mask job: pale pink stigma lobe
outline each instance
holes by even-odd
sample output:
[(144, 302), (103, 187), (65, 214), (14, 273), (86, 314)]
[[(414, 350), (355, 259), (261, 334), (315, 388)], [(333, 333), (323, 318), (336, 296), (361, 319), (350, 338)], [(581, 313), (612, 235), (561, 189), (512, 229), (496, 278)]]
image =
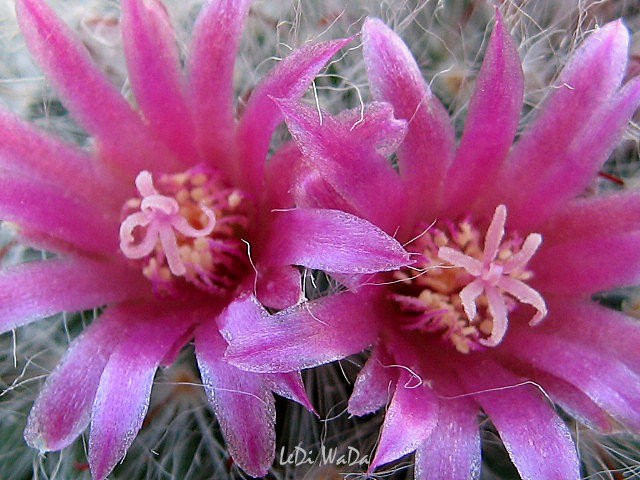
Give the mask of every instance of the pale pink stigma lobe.
[[(173, 198), (161, 194), (154, 188), (151, 174), (147, 171), (141, 171), (136, 178), (135, 183), (142, 198), (140, 205), (140, 211), (127, 216), (120, 226), (120, 248), (125, 256), (132, 259), (139, 259), (151, 254), (159, 241), (171, 272), (175, 276), (183, 276), (187, 271), (181, 258), (175, 232), (176, 230), (186, 237), (199, 238), (206, 237), (213, 232), (216, 222), (216, 217), (213, 211), (203, 204), (199, 205), (208, 222), (200, 229), (193, 228), (181, 214), (178, 202)], [(140, 241), (136, 242), (133, 231), (138, 228), (146, 228)]]
[(476, 302), (479, 296), (485, 293), (488, 301), (488, 307), (493, 320), (491, 335), (487, 338), (477, 340), (483, 345), (493, 347), (501, 342), (507, 330), (508, 318), (508, 310), (504, 294), (509, 294), (520, 302), (533, 306), (537, 311), (529, 325), (538, 324), (547, 314), (546, 303), (539, 293), (519, 279), (509, 275), (513, 272), (524, 268), (541, 244), (542, 240), (541, 235), (534, 233), (527, 236), (520, 250), (505, 262), (498, 262), (497, 258), (505, 234), (506, 208), (503, 204), (496, 208), (485, 238), (484, 250), (482, 254), (482, 262), (457, 250), (444, 246), (439, 248), (438, 257), (456, 267), (462, 268), (470, 275), (476, 278), (462, 289), (459, 294), (464, 311), (470, 321), (473, 321), (477, 313)]

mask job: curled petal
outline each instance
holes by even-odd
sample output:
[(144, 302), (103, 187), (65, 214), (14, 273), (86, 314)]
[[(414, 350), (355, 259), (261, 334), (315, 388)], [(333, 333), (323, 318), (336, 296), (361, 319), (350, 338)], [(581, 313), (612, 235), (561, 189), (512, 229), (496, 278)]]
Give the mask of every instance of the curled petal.
[(521, 281), (504, 275), (498, 282), (498, 287), (517, 298), (520, 302), (529, 304), (536, 308), (537, 312), (529, 323), (533, 326), (536, 325), (547, 315), (547, 310), (545, 302), (541, 295), (535, 290)]
[(508, 323), (507, 315), (507, 311), (504, 299), (500, 292), (496, 287), (490, 286), (485, 287), (487, 293), (489, 310), (493, 320), (492, 332), (488, 339), (480, 339), (479, 342), (484, 345), (490, 347), (495, 347), (501, 342), (506, 332)]

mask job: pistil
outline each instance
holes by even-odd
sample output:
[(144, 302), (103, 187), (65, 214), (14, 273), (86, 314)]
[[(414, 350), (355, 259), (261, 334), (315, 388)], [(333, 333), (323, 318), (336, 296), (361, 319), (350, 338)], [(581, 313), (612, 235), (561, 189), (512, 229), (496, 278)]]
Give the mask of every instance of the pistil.
[(420, 267), (425, 270), (420, 273), (402, 270), (396, 272), (398, 287), (392, 298), (409, 318), (403, 328), (431, 333), (440, 332), (443, 338), (448, 340), (462, 353), (499, 345), (507, 331), (509, 313), (515, 309), (518, 301), (532, 306), (537, 310), (529, 325), (537, 325), (547, 314), (545, 301), (539, 293), (525, 283), (534, 274), (526, 267), (542, 242), (542, 237), (536, 233), (529, 234), (523, 242), (518, 235), (511, 234), (505, 238), (506, 207), (500, 204), (495, 211), (481, 247), (481, 233), (469, 219), (456, 223), (451, 222), (440, 224), (420, 237), (410, 248), (420, 255)]

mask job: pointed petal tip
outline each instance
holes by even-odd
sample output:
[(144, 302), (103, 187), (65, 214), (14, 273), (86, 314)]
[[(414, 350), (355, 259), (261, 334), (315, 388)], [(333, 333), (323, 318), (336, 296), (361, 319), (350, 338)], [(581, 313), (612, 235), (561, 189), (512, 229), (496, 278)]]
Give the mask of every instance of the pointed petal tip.
[(379, 18), (375, 17), (368, 16), (365, 20), (362, 27), (362, 33), (363, 37), (366, 37), (373, 33), (386, 34), (393, 31)]
[(32, 422), (31, 417), (29, 417), (23, 436), (28, 446), (39, 451), (41, 453), (57, 450), (54, 445), (49, 445), (42, 435), (38, 432), (36, 430)]
[(592, 42), (596, 41), (601, 42), (611, 42), (611, 51), (615, 51), (619, 52), (619, 57), (628, 57), (628, 53), (631, 36), (629, 30), (625, 25), (622, 19), (618, 19), (607, 23), (596, 30), (587, 38), (586, 42)]

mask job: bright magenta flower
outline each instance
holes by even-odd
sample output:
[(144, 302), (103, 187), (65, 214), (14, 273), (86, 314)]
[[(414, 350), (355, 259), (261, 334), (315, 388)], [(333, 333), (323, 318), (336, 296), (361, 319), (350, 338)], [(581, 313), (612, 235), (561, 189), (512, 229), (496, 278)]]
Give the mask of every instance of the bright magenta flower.
[[(391, 273), (367, 277), (339, 277), (351, 290), (269, 316), (254, 300), (237, 301), (228, 308), (223, 335), (231, 342), (226, 356), (235, 364), (255, 372), (291, 371), (335, 360), (375, 345), (370, 358), (358, 376), (349, 404), (350, 413), (363, 416), (389, 403), (371, 470), (416, 450), (416, 479), (466, 479), (479, 477), (481, 461), (477, 414), (481, 408), (493, 422), (523, 480), (579, 479), (581, 468), (570, 432), (538, 386), (568, 412), (591, 427), (610, 432), (619, 422), (636, 432), (640, 430), (640, 325), (618, 312), (606, 309), (590, 300), (593, 293), (638, 282), (640, 275), (640, 196), (636, 192), (595, 196), (584, 194), (620, 137), (640, 101), (640, 78), (621, 86), (628, 58), (629, 33), (619, 20), (594, 31), (567, 64), (537, 116), (512, 147), (523, 102), (523, 76), (517, 51), (499, 15), (477, 80), (461, 142), (456, 148), (453, 128), (442, 105), (430, 91), (405, 43), (379, 20), (367, 19), (363, 31), (365, 61), (374, 98), (392, 103), (395, 121), (387, 105), (374, 103), (363, 112), (347, 112), (335, 118), (323, 112), (321, 122), (314, 107), (303, 110), (288, 100), (279, 103), (311, 173), (304, 174), (305, 191), (298, 191), (298, 204), (340, 208), (368, 219), (403, 242), (417, 263)], [(397, 146), (398, 172), (381, 155)], [(405, 120), (409, 130), (403, 138)]]
[(107, 309), (72, 345), (56, 370), (49, 377), (29, 416), (25, 436), (29, 444), (41, 450), (58, 450), (70, 444), (91, 422), (89, 461), (94, 479), (103, 479), (126, 452), (143, 422), (156, 368), (171, 361), (192, 337), (204, 386), (235, 463), (252, 476), (265, 475), (275, 455), (275, 411), (272, 391), (309, 406), (299, 373), (257, 374), (241, 371), (221, 359), (227, 344), (218, 332), (217, 318), (225, 306), (244, 291), (255, 292), (265, 305), (279, 309), (295, 304), (301, 296), (298, 265), (346, 273), (398, 268), (409, 261), (400, 245), (371, 224), (343, 212), (315, 209), (274, 212), (288, 197), (290, 175), (280, 167), (292, 150), (286, 147), (264, 167), (270, 138), (282, 115), (270, 96), (292, 100), (301, 96), (325, 63), (347, 42), (343, 40), (304, 46), (277, 65), (253, 91), (240, 121), (233, 120), (232, 79), (235, 49), (249, 6), (249, 0), (221, 0), (208, 3), (197, 20), (184, 74), (168, 14), (157, 0), (123, 0), (121, 24), (129, 73), (138, 113), (97, 69), (84, 47), (41, 0), (16, 0), (18, 18), (30, 50), (73, 115), (92, 136), (95, 143), (88, 153), (49, 137), (7, 113), (0, 113), (0, 166), (0, 218), (15, 222), (24, 241), (61, 255), (56, 259), (19, 265), (0, 273), (0, 331), (6, 331), (47, 315), (108, 305)]

